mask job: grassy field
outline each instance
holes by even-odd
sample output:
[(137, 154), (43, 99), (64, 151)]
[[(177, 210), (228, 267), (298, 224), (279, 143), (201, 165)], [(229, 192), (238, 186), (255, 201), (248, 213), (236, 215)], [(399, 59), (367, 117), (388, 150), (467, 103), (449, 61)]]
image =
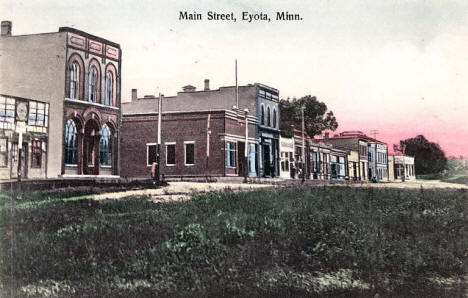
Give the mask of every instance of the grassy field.
[(339, 187), (322, 187), (307, 189), (293, 189), (200, 195), (188, 203), (150, 203), (143, 197), (133, 197), (116, 201), (95, 201), (87, 198), (87, 192), (74, 193), (75, 197), (64, 199), (66, 193), (50, 192), (45, 195), (34, 193), (11, 197), (3, 195), (0, 200), (0, 291), (5, 297), (44, 296), (144, 297), (151, 296), (264, 296), (274, 297), (295, 296), (379, 296), (458, 297), (465, 293), (468, 250), (467, 192), (463, 190), (421, 190), (367, 189)]

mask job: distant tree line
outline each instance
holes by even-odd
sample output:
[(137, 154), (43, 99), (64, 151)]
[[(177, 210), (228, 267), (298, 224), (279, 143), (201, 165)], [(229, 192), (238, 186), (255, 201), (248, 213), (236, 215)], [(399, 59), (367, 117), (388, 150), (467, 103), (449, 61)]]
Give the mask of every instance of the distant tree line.
[(418, 135), (418, 136), (404, 140), (400, 141), (400, 147), (405, 146), (405, 154), (411, 156), (415, 157), (415, 170), (418, 175), (442, 173), (447, 167), (447, 159), (445, 153), (437, 143), (429, 141), (422, 135)]

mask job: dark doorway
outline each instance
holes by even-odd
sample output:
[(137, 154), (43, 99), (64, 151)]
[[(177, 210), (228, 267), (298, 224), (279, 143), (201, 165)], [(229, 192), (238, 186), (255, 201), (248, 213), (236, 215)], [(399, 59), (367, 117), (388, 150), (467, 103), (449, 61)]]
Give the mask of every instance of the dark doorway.
[(84, 137), (83, 142), (83, 152), (82, 156), (83, 160), (83, 173), (87, 175), (98, 175), (99, 173), (99, 138), (99, 127), (95, 120), (89, 120), (85, 125)]
[[(11, 158), (11, 178), (17, 178), (18, 176), (19, 151), (18, 145), (17, 141), (16, 143), (12, 143)], [(26, 142), (27, 143), (23, 143), (22, 147), (21, 160), (21, 176), (22, 180), (27, 178), (28, 160), (28, 143)]]
[(270, 163), (271, 165), (270, 154), (270, 147), (267, 143), (266, 145), (263, 145), (263, 162), (264, 172), (264, 176), (271, 176), (271, 168)]
[(245, 156), (245, 143), (243, 142), (238, 142), (238, 167), (239, 171), (238, 172), (238, 176), (244, 177), (244, 176), (248, 170), (247, 164), (247, 160)]

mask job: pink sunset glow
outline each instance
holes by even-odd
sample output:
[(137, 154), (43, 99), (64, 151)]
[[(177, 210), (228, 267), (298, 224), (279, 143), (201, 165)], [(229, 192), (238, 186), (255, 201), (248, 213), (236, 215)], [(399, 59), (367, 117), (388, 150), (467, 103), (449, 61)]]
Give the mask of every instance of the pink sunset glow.
[[(414, 137), (421, 134), (425, 136), (430, 141), (438, 143), (445, 152), (447, 157), (453, 156), (457, 158), (461, 156), (468, 157), (468, 126), (465, 122), (460, 125), (453, 123), (446, 123), (429, 119), (421, 122), (417, 119), (397, 119), (387, 118), (387, 122), (375, 122), (371, 121), (367, 122), (360, 121), (356, 118), (348, 117), (338, 117), (339, 127), (335, 132), (331, 132), (331, 135), (344, 131), (351, 130), (360, 130), (369, 136), (374, 137), (371, 131), (376, 129), (378, 132), (376, 138), (388, 144), (389, 153), (393, 153), (393, 144), (399, 144), (400, 140)], [(362, 117), (365, 115), (358, 115)], [(395, 121), (392, 123), (388, 122)]]

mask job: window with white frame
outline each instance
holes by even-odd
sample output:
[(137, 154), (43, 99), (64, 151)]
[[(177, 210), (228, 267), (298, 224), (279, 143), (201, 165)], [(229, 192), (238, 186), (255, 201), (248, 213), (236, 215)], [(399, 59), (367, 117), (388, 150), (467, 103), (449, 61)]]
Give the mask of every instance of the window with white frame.
[(147, 154), (146, 158), (147, 162), (147, 166), (151, 166), (152, 164), (157, 162), (157, 144), (155, 143), (148, 143), (147, 145), (146, 143), (147, 149)]
[(113, 76), (111, 71), (107, 71), (106, 75), (105, 86), (106, 86), (105, 93), (105, 105), (109, 106), (112, 105), (113, 87)]
[(78, 93), (79, 88), (80, 68), (78, 63), (74, 62), (71, 67), (69, 71), (70, 73), (70, 83), (69, 98), (72, 99), (77, 99), (79, 95), (79, 91)]
[(171, 166), (175, 165), (176, 163), (176, 143), (166, 143), (166, 165)]
[(88, 101), (91, 102), (96, 102), (97, 96), (96, 92), (97, 78), (97, 71), (95, 66), (91, 66), (91, 68), (88, 75)]
[(184, 142), (184, 164), (187, 165), (194, 165), (195, 153), (195, 142), (193, 141), (187, 141), (189, 142)]
[(6, 138), (0, 138), (0, 167), (7, 167), (8, 165), (8, 139)]
[(29, 110), (28, 125), (46, 127), (48, 126), (48, 122), (49, 104), (47, 103), (38, 102), (34, 101), (30, 101), (29, 104)]
[(77, 163), (77, 130), (74, 121), (70, 119), (66, 124), (65, 129), (65, 143), (64, 141), (65, 148), (64, 157), (64, 161), (66, 165), (76, 165)]
[(100, 166), (109, 167), (111, 166), (111, 134), (109, 129), (107, 125), (103, 125), (100, 132), (99, 151)]
[(236, 142), (232, 142), (228, 141), (226, 143), (226, 166), (229, 168), (235, 168), (236, 166)]
[(0, 96), (0, 129), (14, 129), (15, 109), (15, 99), (13, 98), (8, 97), (4, 96)]
[(31, 154), (32, 158), (31, 167), (34, 168), (41, 168), (42, 162), (42, 142), (38, 140), (34, 140), (31, 142), (32, 148), (32, 152)]

